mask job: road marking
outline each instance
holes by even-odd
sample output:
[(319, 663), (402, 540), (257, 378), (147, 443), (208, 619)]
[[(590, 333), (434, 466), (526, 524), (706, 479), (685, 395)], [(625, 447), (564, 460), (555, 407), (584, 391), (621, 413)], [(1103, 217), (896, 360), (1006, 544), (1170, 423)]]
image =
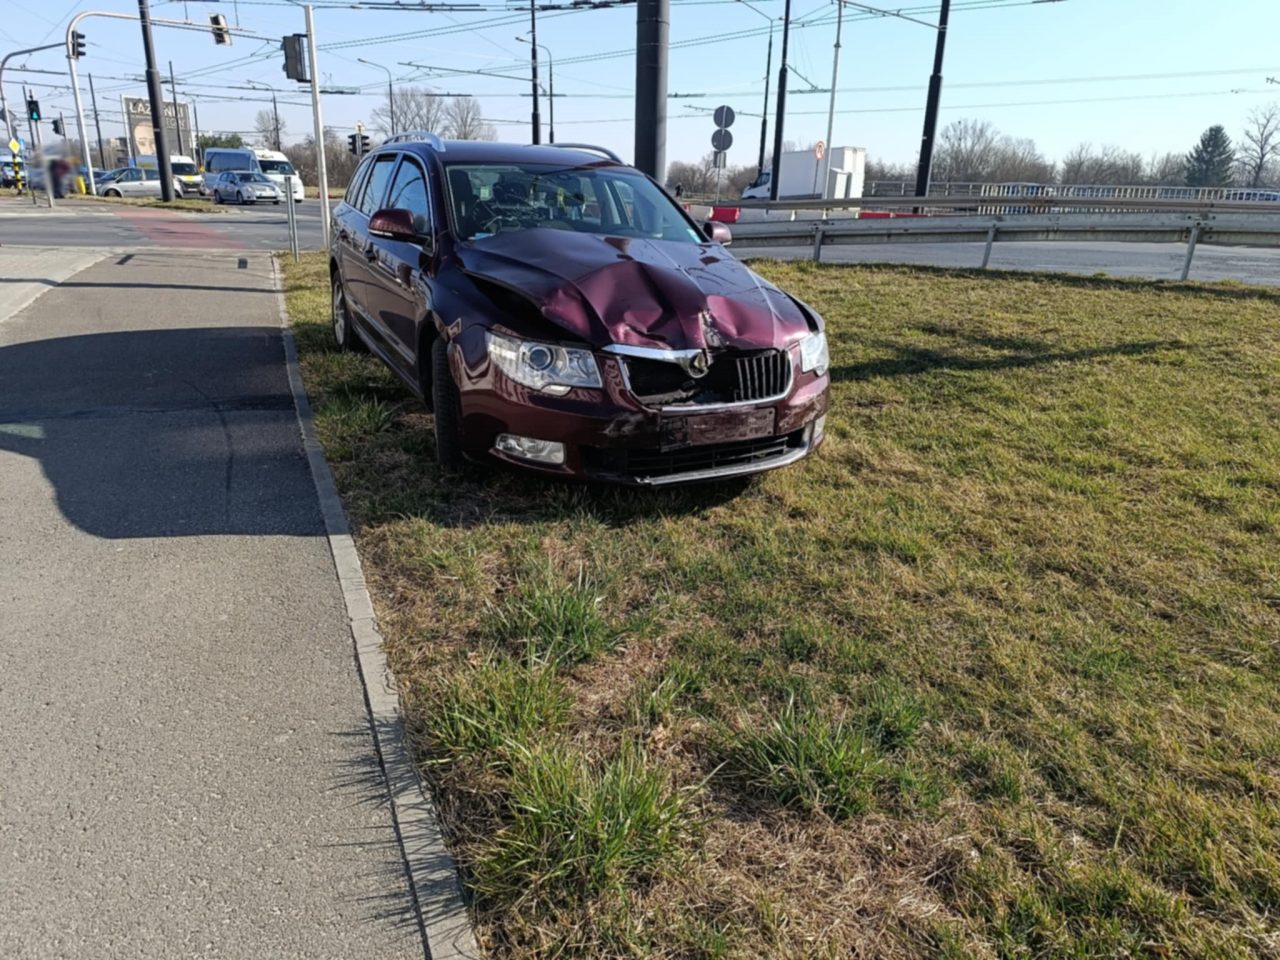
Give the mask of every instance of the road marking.
[(314, 429), (310, 405), (301, 379), (296, 348), (288, 320), (280, 262), (273, 255), (272, 260), (287, 371), (301, 432), (347, 613), (369, 713), (370, 724), (391, 803), (392, 814), (422, 932), (430, 960), (479, 960), (480, 955), (462, 896), (456, 864), (445, 846), (437, 812), (418, 775), (409, 754), (397, 695), (358, 556), (337, 488)]

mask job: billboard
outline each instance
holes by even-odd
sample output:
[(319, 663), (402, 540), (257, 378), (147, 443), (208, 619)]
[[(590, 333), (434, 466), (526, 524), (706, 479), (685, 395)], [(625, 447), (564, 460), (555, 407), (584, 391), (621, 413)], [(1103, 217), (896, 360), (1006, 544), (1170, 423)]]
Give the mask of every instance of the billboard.
[[(121, 97), (130, 153), (132, 157), (156, 154), (155, 139), (148, 98), (143, 97)], [(191, 122), (190, 104), (186, 102), (165, 100), (162, 106), (167, 144), (171, 155), (182, 154), (190, 156), (195, 153), (193, 129)]]

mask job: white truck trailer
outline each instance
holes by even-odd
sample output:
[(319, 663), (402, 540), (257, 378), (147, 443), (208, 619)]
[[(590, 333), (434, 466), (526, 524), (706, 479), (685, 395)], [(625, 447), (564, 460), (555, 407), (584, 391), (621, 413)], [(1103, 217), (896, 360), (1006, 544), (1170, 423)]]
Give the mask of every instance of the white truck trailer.
[[(830, 168), (826, 184), (821, 182), (827, 159), (818, 159), (813, 150), (783, 152), (781, 157), (778, 199), (846, 199), (862, 197), (865, 177), (866, 149), (857, 147), (839, 147), (830, 150)], [(742, 199), (770, 199), (771, 168), (767, 167), (758, 178), (743, 190)]]

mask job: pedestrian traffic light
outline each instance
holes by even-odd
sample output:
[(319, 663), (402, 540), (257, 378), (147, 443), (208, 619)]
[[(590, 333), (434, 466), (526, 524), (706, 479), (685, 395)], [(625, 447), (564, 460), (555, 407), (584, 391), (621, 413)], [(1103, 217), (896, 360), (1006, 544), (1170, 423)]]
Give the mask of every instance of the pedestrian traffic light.
[(359, 134), (360, 148), (360, 155), (364, 155), (369, 151), (370, 145), (370, 140), (368, 136), (363, 133)]
[(285, 61), (283, 69), (288, 78), (301, 82), (309, 82), (304, 51), (304, 45), (307, 38), (307, 34), (293, 34), (282, 38), (282, 46), (285, 57)]
[(41, 120), (41, 114), (39, 102), (33, 98), (28, 98), (27, 103), (28, 115), (30, 120), (35, 121)]
[(72, 44), (71, 55), (73, 59), (79, 59), (86, 56), (85, 35), (77, 31), (72, 33)]
[(53, 133), (58, 136), (63, 136), (65, 132), (63, 123), (61, 119), (54, 119), (52, 122)]
[(210, 14), (209, 17), (216, 45), (231, 45), (232, 39), (225, 15), (219, 14)]

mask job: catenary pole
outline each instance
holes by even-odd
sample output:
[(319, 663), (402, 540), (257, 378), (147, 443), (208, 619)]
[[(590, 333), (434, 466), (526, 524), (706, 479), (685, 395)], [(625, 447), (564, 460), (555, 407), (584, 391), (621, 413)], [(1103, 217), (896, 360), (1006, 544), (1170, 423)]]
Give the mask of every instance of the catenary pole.
[(788, 78), (788, 52), (791, 11), (791, 0), (785, 0), (783, 30), (774, 135), (774, 151), (772, 161), (772, 172), (770, 186), (770, 199), (775, 201), (779, 198), (781, 157), (783, 146), (785, 107)]
[(637, 5), (636, 94), (634, 139), (635, 167), (660, 182), (666, 178), (666, 135), (670, 0), (640, 0)]
[(530, 0), (531, 44), (531, 84), (532, 106), (531, 122), (532, 126), (532, 143), (536, 145), (541, 142), (539, 95), (538, 62), (537, 54), (538, 50), (536, 18), (536, 0)]
[(172, 203), (175, 198), (171, 164), (164, 122), (162, 92), (159, 72), (157, 68), (152, 35), (149, 0), (138, 0), (139, 16), (143, 38), (148, 93), (160, 181), (162, 201)]
[(767, 54), (764, 95), (764, 99), (761, 117), (761, 125), (758, 164), (757, 178), (763, 173), (766, 153), (767, 139), (768, 114), (770, 95), (770, 86), (772, 70), (772, 56), (774, 32), (771, 22)]
[(915, 194), (918, 198), (927, 196), (930, 182), (937, 123), (943, 79), (942, 74), (950, 8), (950, 0), (942, 0), (937, 34), (933, 72), (930, 79)]
[(177, 140), (177, 153), (180, 155), (186, 155), (182, 133), (181, 120), (176, 82), (172, 59), (168, 63), (170, 75), (171, 90), (174, 107), (175, 128)]
[[(88, 74), (89, 85), (91, 96), (91, 102), (99, 152), (99, 163), (101, 169), (107, 169), (109, 165), (105, 152), (105, 145), (101, 129), (100, 117), (96, 101), (96, 95), (92, 75)], [(93, 179), (91, 174), (89, 187), (91, 192), (96, 194), (96, 188), (93, 184)]]
[(838, 84), (839, 62), (841, 48), (842, 18), (844, 6), (843, 0), (837, 0), (837, 24), (835, 41), (833, 51), (833, 67), (831, 89), (827, 122), (825, 155), (822, 164), (822, 190), (820, 195), (825, 197), (830, 187), (830, 178), (831, 160), (833, 145), (833, 130), (837, 88)]
[(312, 97), (315, 148), (317, 152), (317, 178), (319, 182), (319, 194), (323, 247), (328, 250), (330, 239), (330, 209), (329, 205), (325, 141), (320, 98), (317, 53), (317, 43), (315, 33), (313, 5), (307, 4), (304, 9), (308, 47), (309, 72)]

